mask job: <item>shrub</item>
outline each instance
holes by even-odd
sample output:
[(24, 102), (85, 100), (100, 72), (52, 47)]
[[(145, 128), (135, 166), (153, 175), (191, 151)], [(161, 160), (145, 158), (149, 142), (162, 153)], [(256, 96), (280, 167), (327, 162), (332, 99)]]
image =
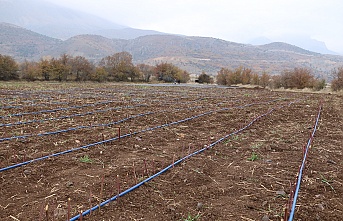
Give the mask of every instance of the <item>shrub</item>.
[(331, 83), (331, 86), (332, 90), (337, 91), (342, 90), (343, 88), (343, 67), (341, 67), (339, 68), (333, 72), (334, 78)]
[(17, 64), (13, 58), (11, 56), (3, 55), (0, 54), (0, 80), (6, 80), (4, 81), (11, 80), (15, 80), (19, 79), (18, 69), (19, 71), (19, 69)]
[(202, 84), (203, 83), (213, 83), (213, 79), (203, 71), (202, 74), (200, 74), (198, 78), (198, 82)]
[(302, 89), (307, 88), (313, 88), (313, 84), (315, 81), (315, 79), (310, 70), (306, 68), (294, 68), (294, 70), (290, 71), (284, 71), (281, 75), (281, 80), (280, 78), (281, 87), (284, 87), (285, 89), (290, 88)]

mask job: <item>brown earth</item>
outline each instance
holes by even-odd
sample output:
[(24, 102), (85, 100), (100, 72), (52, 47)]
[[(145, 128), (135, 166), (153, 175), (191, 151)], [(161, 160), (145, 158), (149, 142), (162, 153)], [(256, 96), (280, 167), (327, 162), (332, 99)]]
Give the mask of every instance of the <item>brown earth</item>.
[[(15, 124), (0, 127), (1, 138), (25, 135), (32, 135), (25, 139), (17, 138), (0, 142), (0, 169), (36, 158), (116, 137), (120, 126), (121, 135), (132, 134), (119, 140), (104, 143), (0, 172), (0, 220), (66, 220), (68, 215), (68, 198), (70, 198), (70, 217), (74, 216), (118, 194), (118, 190), (123, 191), (192, 152), (198, 150), (247, 125), (255, 118), (275, 108), (271, 113), (257, 121), (245, 130), (190, 158), (127, 194), (84, 217), (83, 220), (200, 220), (282, 220), (291, 189), (290, 184), (294, 183), (303, 157), (303, 148), (309, 140), (321, 100), (323, 105), (319, 126), (308, 154), (296, 208), (294, 220), (343, 220), (343, 167), (342, 148), (343, 140), (342, 123), (343, 107), (342, 96), (325, 94), (274, 92), (268, 90), (236, 89), (209, 87), (184, 87), (104, 84), (0, 83), (1, 124)], [(190, 120), (135, 134), (135, 132), (195, 116), (210, 111), (215, 111)], [(79, 106), (86, 104), (94, 104), (87, 107), (72, 108), (49, 113), (43, 112), (8, 117), (13, 114)], [(82, 125), (87, 128), (51, 135), (35, 136), (42, 133), (77, 127)], [(121, 120), (133, 116), (137, 116), (112, 126), (96, 126)], [(48, 119), (72, 115), (73, 117), (58, 120)], [(93, 112), (83, 116), (74, 115), (88, 112)], [(102, 101), (113, 101), (105, 104), (96, 103)], [(17, 125), (31, 120), (36, 122)], [(255, 105), (242, 107), (247, 104)]]

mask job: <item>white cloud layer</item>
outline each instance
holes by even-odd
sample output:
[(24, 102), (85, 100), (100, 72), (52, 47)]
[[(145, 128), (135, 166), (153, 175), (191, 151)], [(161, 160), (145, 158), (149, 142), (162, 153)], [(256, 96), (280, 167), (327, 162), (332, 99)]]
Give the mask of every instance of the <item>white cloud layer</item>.
[(94, 14), (103, 17), (119, 24), (126, 25), (135, 28), (146, 29), (150, 29), (163, 32), (196, 36), (203, 36), (214, 37), (237, 42), (248, 42), (255, 38), (263, 36), (275, 41), (284, 41), (286, 37), (297, 38), (295, 37), (305, 38), (306, 37), (325, 42), (329, 49), (343, 54), (343, 15), (342, 11), (343, 7), (343, 1), (339, 0), (226, 0), (131, 0), (46, 0), (54, 3)]

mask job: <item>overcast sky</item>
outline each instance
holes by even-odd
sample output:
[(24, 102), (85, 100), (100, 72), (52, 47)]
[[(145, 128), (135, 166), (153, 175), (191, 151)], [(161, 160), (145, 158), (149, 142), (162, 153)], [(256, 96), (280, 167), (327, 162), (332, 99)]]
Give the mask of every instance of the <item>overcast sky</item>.
[(337, 0), (89, 0), (46, 0), (54, 3), (94, 14), (110, 20), (119, 24), (141, 29), (147, 29), (176, 34), (181, 34), (193, 36), (202, 36), (219, 38), (230, 41), (246, 43), (255, 38), (263, 36), (275, 41), (285, 41), (285, 38), (310, 38), (325, 42), (329, 49), (343, 54), (343, 0)]

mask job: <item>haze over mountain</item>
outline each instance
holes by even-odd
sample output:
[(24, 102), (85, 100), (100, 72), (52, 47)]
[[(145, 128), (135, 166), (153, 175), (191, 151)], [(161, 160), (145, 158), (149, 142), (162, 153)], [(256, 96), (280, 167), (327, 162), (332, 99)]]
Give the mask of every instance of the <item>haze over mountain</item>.
[(16, 25), (53, 38), (63, 39), (67, 39), (76, 35), (85, 34), (95, 34), (102, 35), (109, 38), (117, 38), (130, 39), (149, 34), (158, 34), (160, 32), (135, 29), (109, 21), (105, 19), (90, 14), (60, 6), (41, 0), (0, 0), (0, 22), (4, 22)]
[[(338, 53), (329, 50), (324, 42), (318, 41), (307, 36), (283, 36), (282, 38), (278, 39), (279, 41), (288, 43), (305, 49), (308, 50), (323, 54), (329, 54), (338, 55)], [(266, 44), (274, 42), (273, 41), (267, 38), (262, 36), (262, 37), (255, 38), (248, 42), (249, 44), (256, 45), (261, 45)]]

